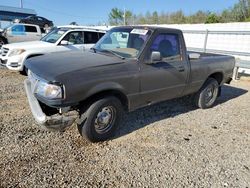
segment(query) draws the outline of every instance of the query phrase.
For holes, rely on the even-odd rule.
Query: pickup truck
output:
[[[74,26],[69,27],[67,26],[61,26],[54,29],[40,40],[38,41],[34,41],[18,43],[3,45],[1,49],[0,56],[0,64],[5,67],[9,69],[14,71],[18,71],[24,74],[27,74],[27,69],[24,65],[24,63],[27,59],[32,57],[54,52],[62,52],[76,50],[80,50],[82,51],[86,49],[90,49],[105,33],[105,31],[92,28],[86,28],[79,26],[78,27]]]
[[[40,28],[38,25],[29,24],[19,23],[15,23],[6,27],[0,34],[0,47],[4,44],[20,42],[29,41],[33,41],[40,40],[45,34],[45,30]]]
[[[58,53],[36,57],[27,60],[25,64],[29,70],[28,77],[25,81],[25,88],[30,107],[34,117],[38,124],[47,129],[62,130],[76,122],[80,133],[83,137],[92,142],[96,142],[106,140],[115,134],[115,130],[119,124],[124,111],[128,112],[163,101],[168,100],[187,95],[193,94],[194,104],[203,109],[212,107],[220,93],[221,87],[224,83],[230,83],[235,63],[234,57],[223,55],[187,52],[182,32],[180,30],[157,27],[128,26],[114,28],[107,32],[92,49],[83,53],[76,52]]]

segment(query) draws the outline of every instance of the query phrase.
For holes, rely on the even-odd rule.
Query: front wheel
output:
[[[22,71],[20,71],[20,75],[21,74],[25,76],[29,75],[28,74],[28,68],[25,66],[24,66]]]
[[[0,49],[2,46],[3,45],[7,43],[5,39],[1,37],[0,38]]]
[[[118,126],[120,122],[123,110],[121,103],[116,97],[108,97],[95,101],[80,117],[80,121],[78,124],[78,129],[80,134],[85,138],[91,142],[95,142],[104,141],[108,139],[114,135],[115,131]]]
[[[208,78],[207,80],[202,87],[197,93],[195,96],[195,104],[200,108],[204,109],[209,108],[213,106],[216,100],[219,93],[219,85],[217,81],[213,78]]]

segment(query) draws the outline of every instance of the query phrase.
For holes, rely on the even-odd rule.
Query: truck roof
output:
[[[154,26],[140,25],[136,26],[138,25],[134,26],[133,25],[131,26],[120,26],[112,28],[112,29],[117,28],[130,28],[128,29],[132,28],[131,29],[135,28],[142,29],[156,30],[160,30],[158,31],[162,30],[166,31],[167,30],[173,32],[178,32],[176,33],[183,32],[179,29],[167,28],[166,27]]]

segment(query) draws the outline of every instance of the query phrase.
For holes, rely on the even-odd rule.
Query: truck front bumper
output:
[[[50,130],[57,130],[61,131],[68,127],[72,125],[78,117],[79,116],[77,111],[69,111],[65,113],[61,114],[58,113],[50,116],[47,116],[43,111],[38,101],[33,94],[31,90],[31,83],[27,78],[24,82],[25,88],[26,93],[31,110],[34,117],[36,121],[42,128]]]

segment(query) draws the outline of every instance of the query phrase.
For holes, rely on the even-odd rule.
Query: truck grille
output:
[[[2,47],[1,50],[1,54],[2,56],[6,56],[9,50],[10,49]]]

